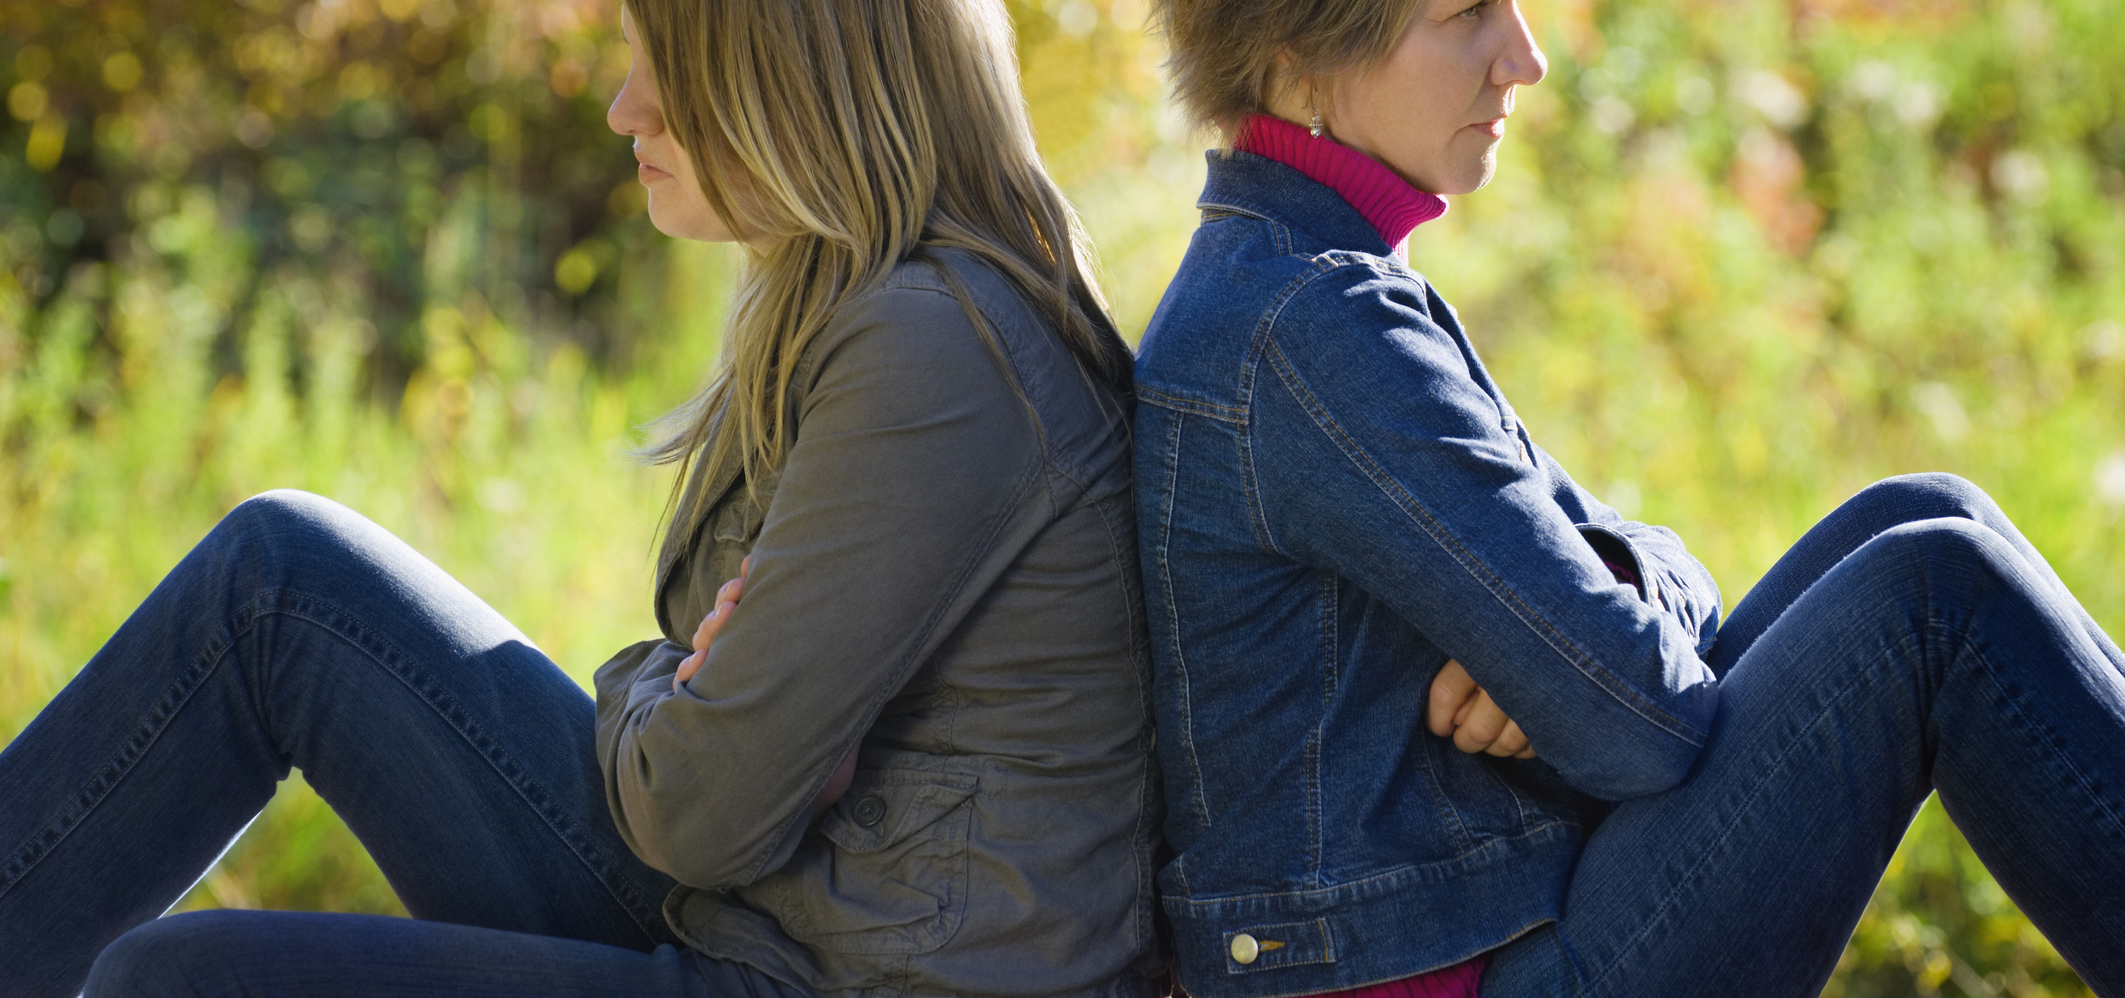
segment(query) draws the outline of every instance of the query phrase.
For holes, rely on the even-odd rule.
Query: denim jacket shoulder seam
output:
[[[1619,702],[1659,728],[1694,746],[1702,746],[1706,734],[1666,713],[1600,665],[1578,647],[1452,535],[1388,473],[1331,417],[1307,388],[1272,339],[1265,355],[1275,367],[1279,378],[1314,423],[1336,443],[1338,450],[1430,537],[1441,546],[1517,617],[1535,629],[1549,646]]]
[[[1287,282],[1267,305],[1242,357],[1238,393],[1243,413],[1252,414],[1256,367],[1273,347],[1276,324],[1286,306],[1316,280],[1339,267],[1326,254],[1311,256],[1311,266]],[[1243,415],[1241,432],[1237,436],[1245,506],[1258,544],[1266,552],[1288,556],[1276,542],[1261,501],[1261,492],[1250,440],[1250,421]]]

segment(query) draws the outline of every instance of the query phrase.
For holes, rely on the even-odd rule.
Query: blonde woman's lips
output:
[[[646,159],[637,151],[634,155],[638,162],[638,181],[644,184],[648,184],[658,180],[671,179],[673,175],[669,172],[655,165]]]
[[[1494,138],[1503,138],[1505,131],[1505,119],[1501,118],[1471,126]]]

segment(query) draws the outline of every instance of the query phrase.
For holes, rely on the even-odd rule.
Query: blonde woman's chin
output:
[[[659,232],[674,238],[705,242],[731,242],[738,241],[721,219],[697,200],[675,196],[676,179],[668,176],[649,186],[648,213],[652,224]]]

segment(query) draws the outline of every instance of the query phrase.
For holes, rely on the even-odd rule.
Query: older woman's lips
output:
[[[1471,126],[1494,138],[1503,138],[1505,131],[1505,119],[1501,118]]]

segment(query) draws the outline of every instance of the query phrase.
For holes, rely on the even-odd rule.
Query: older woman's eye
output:
[[[1459,12],[1458,16],[1472,18],[1480,17],[1483,10],[1495,4],[1499,0],[1480,0]]]

